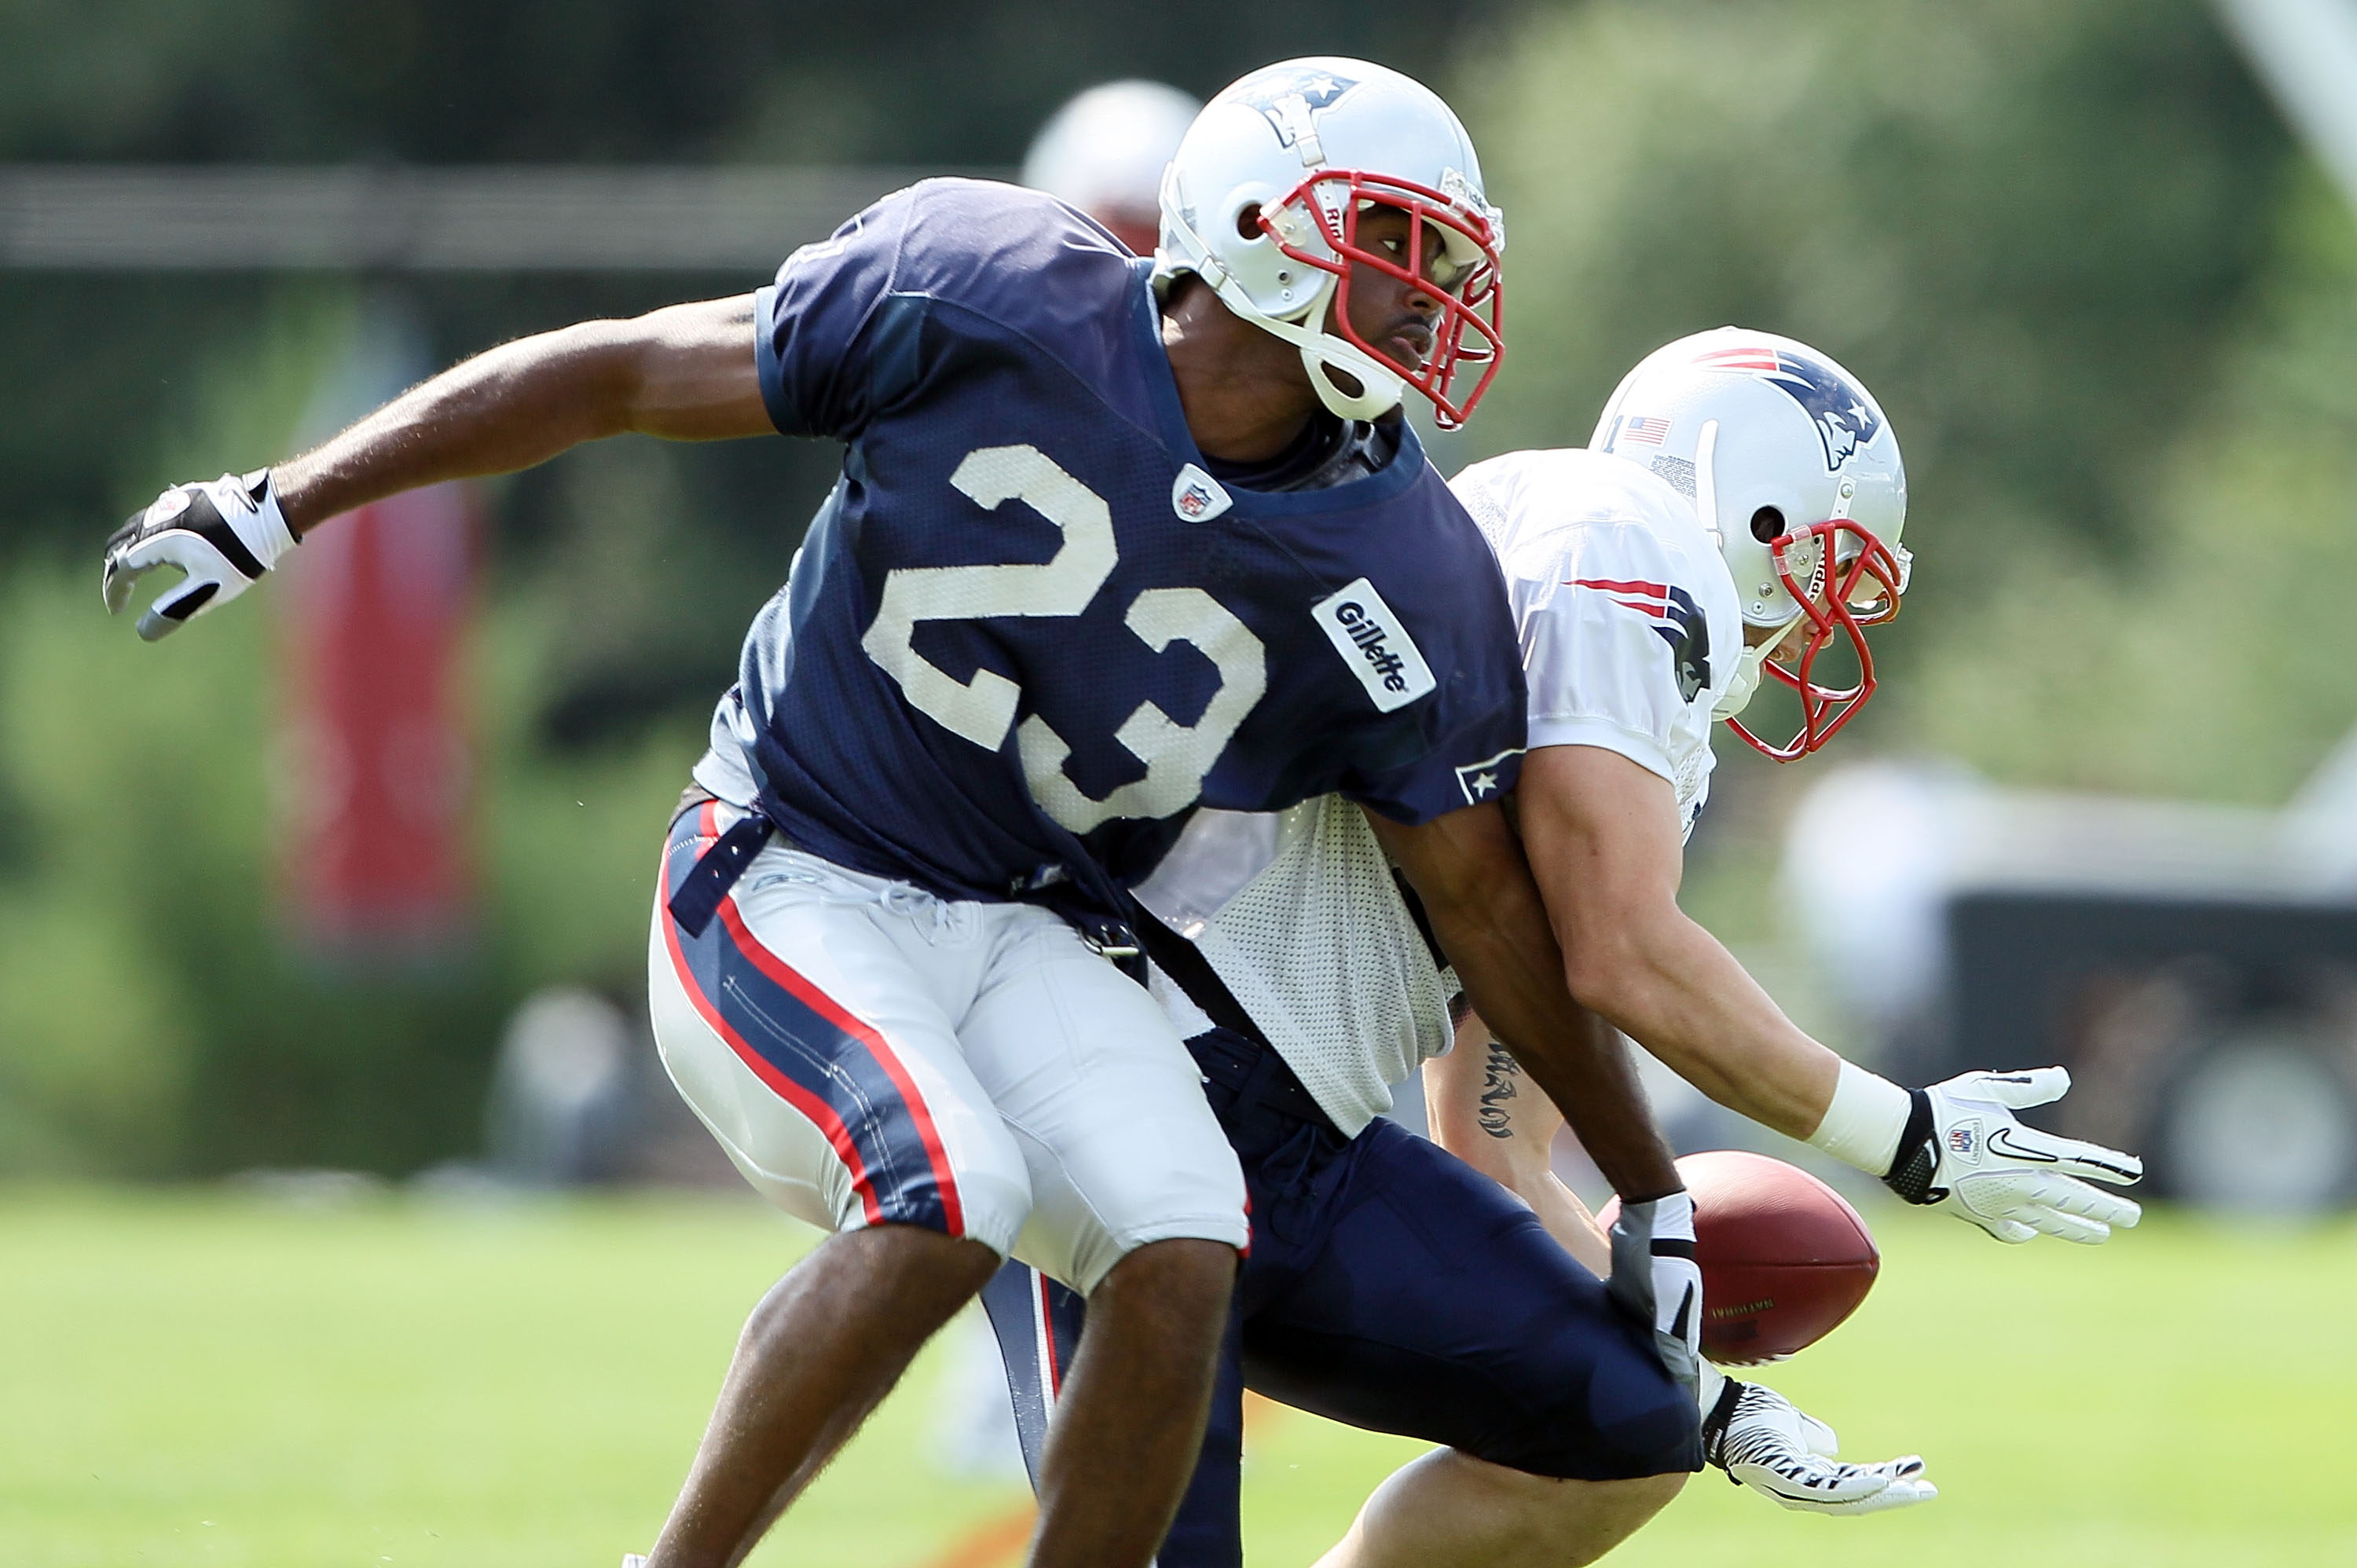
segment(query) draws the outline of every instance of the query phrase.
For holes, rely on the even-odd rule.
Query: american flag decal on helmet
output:
[[[1624,416],[1612,438],[1607,442],[1608,447],[1617,446],[1621,440],[1658,446],[1665,442],[1670,433],[1672,423],[1669,418],[1657,416]]]

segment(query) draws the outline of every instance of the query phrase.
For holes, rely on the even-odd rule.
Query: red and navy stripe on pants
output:
[[[1076,1352],[1084,1316],[1084,1300],[1078,1294],[1027,1265],[1009,1260],[984,1287],[980,1298],[1000,1348],[1024,1460],[1035,1490],[1039,1483],[1046,1438],[1063,1379]]]
[[[1001,1351],[1024,1460],[1036,1491],[1039,1487],[1047,1437],[1062,1381],[1076,1353],[1086,1314],[1084,1298],[1031,1267],[1010,1259],[985,1286],[980,1296]],[[1176,1517],[1157,1553],[1157,1563],[1184,1568],[1243,1568],[1240,1510],[1244,1379],[1239,1326],[1232,1309],[1200,1455]]]
[[[665,851],[662,920],[673,969],[702,1017],[759,1079],[822,1132],[850,1173],[868,1223],[913,1223],[953,1236],[964,1235],[964,1217],[954,1173],[931,1112],[901,1060],[886,1039],[757,940],[730,894],[700,936],[690,936],[673,915],[668,903],[705,848],[718,837],[717,805],[707,801],[675,819]]]

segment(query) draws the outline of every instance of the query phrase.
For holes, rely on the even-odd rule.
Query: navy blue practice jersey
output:
[[[936,179],[889,197],[788,261],[755,305],[759,387],[780,431],[845,440],[845,472],[813,526],[788,585],[756,618],[700,779],[725,795],[740,753],[762,809],[803,847],[854,869],[909,880],[949,898],[1005,899],[1049,889],[1114,915],[1125,886],[1149,873],[1198,806],[1266,811],[1338,789],[1402,822],[1418,822],[1511,789],[1523,743],[1524,695],[1514,624],[1488,545],[1408,434],[1380,470],[1332,489],[1270,493],[1221,488],[1190,439],[1165,351],[1148,269],[1090,221],[1046,196],[988,182]]]

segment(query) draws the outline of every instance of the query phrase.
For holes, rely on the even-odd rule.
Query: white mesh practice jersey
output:
[[[1674,785],[1684,827],[1689,831],[1707,795],[1714,708],[1732,678],[1744,640],[1735,586],[1715,541],[1686,498],[1665,478],[1621,456],[1565,449],[1514,453],[1469,467],[1450,483],[1488,538],[1504,575],[1521,639],[1529,695],[1529,747],[1587,744],[1627,757]]]
[[[1621,457],[1566,450],[1517,453],[1469,467],[1451,483],[1497,553],[1515,614],[1529,686],[1529,746],[1594,745],[1627,757],[1671,782],[1688,831],[1707,793],[1713,709],[1733,673],[1743,634],[1734,585],[1715,542],[1684,497],[1661,478]],[[1359,808],[1331,796],[1275,814],[1201,811],[1137,897],[1171,929],[1196,940],[1218,975],[1342,1131],[1353,1135],[1392,1104],[1391,1087],[1451,1041],[1446,1003],[1455,984],[1436,967]],[[1153,987],[1184,1033],[1210,1028],[1210,1020],[1157,970]]]
[[[1393,878],[1389,862],[1358,806],[1338,796],[1328,796],[1274,815],[1200,812],[1153,879],[1136,890],[1141,903],[1180,934],[1192,937],[1213,970],[1342,1133],[1354,1135],[1392,1105],[1392,1088],[1452,1040],[1447,1004],[1454,986],[1436,966]],[[1211,1022],[1157,969],[1152,987],[1184,1034],[1206,1030]]]

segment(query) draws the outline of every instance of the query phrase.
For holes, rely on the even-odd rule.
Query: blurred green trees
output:
[[[1610,387],[1644,351],[1684,333],[1730,322],[1786,333],[1827,349],[1874,387],[1901,437],[1910,476],[1910,531],[1923,589],[1893,641],[1953,618],[1976,618],[2026,543],[2065,539],[2118,562],[2140,552],[2152,472],[2206,396],[2269,250],[2287,148],[2283,132],[2201,7],[2186,0],[2093,0],[2063,7],[2011,0],[1959,8],[1921,0],[1593,5],[1530,24],[1511,53],[1506,93],[1471,102],[1492,178],[1509,200],[1511,353],[1474,436],[1485,449],[1583,443]]]
[[[2258,288],[2205,374],[2183,430],[2152,456],[2136,493],[2135,550],[2104,553],[2065,534],[2033,538],[2011,553],[2017,582],[1985,596],[1970,627],[1951,622],[1914,650],[1904,732],[1916,745],[1968,758],[1998,778],[2038,783],[2278,805],[2357,720],[2357,227],[2341,199],[2312,176],[2294,182],[2268,220],[2269,257]]]
[[[2357,621],[2342,607],[2357,577],[2357,403],[2347,371],[2357,350],[2357,225],[2296,149],[2204,8],[2190,3],[1760,4],[1598,4],[1527,25],[1503,96],[1473,101],[1493,178],[1510,199],[1510,360],[1472,437],[1485,449],[1583,442],[1607,392],[1637,356],[1669,338],[1729,320],[1787,333],[1825,347],[1873,385],[1905,444],[1917,581],[1906,618],[1878,637],[1885,686],[1842,745],[1935,750],[2011,781],[2278,802],[2357,717],[2357,699],[2333,676],[2357,656]],[[1805,767],[1781,771],[1780,790],[1805,782]]]
[[[249,0],[176,7],[0,0],[0,158],[759,158],[1008,163],[1055,102],[1094,79],[1135,70],[1205,91],[1257,60],[1316,48],[1371,54],[1434,80],[1466,113],[1509,217],[1510,360],[1479,423],[1438,448],[1444,467],[1512,446],[1578,444],[1618,375],[1658,342],[1730,319],[1818,342],[1873,384],[1906,443],[1919,589],[1882,647],[1886,689],[1842,747],[1934,747],[2012,779],[2276,799],[2357,712],[2336,678],[2357,653],[2352,450],[2357,450],[2357,230],[2310,174],[2201,7],[2189,0],[1938,5],[1927,0],[1605,0],[1579,5],[1196,7],[917,5],[878,42],[872,16],[838,7],[397,4],[360,12]],[[309,387],[350,332],[359,285],[338,280],[0,276],[0,1169],[178,1173],[307,1161],[404,1169],[468,1148],[498,1020],[532,984],[561,977],[636,991],[655,841],[750,611],[776,585],[834,461],[816,446],[610,444],[494,486],[490,585],[475,649],[482,928],[471,955],[432,978],[325,973],[305,963],[274,924],[268,592],[152,650],[97,612],[93,542],[165,480],[268,461],[294,439]],[[440,279],[410,289],[443,360],[527,329],[754,285],[759,279]],[[1807,781],[1729,757],[1716,828],[1745,823],[1745,803]]]
[[[481,780],[476,823],[483,884],[477,939],[434,968],[375,972],[323,968],[275,908],[276,832],[292,812],[275,748],[277,628],[266,593],[151,649],[98,609],[92,560],[20,560],[0,589],[0,1174],[33,1171],[156,1175],[292,1162],[406,1169],[475,1145],[487,1056],[505,1011],[528,986],[561,976],[622,988],[633,983],[651,844],[691,739],[674,724],[668,746],[545,758],[536,727],[561,621],[544,591],[497,595],[471,649]],[[315,383],[347,338],[355,317],[348,292],[324,287],[287,297],[242,351],[189,358],[188,422],[161,421],[155,457],[175,471],[243,465],[286,447]]]

